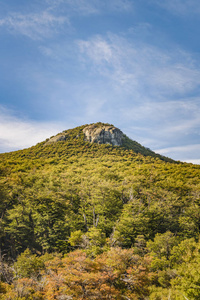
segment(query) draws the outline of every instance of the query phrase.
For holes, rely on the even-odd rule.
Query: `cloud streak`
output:
[[[162,155],[171,157],[172,158],[177,160],[181,160],[181,161],[194,163],[198,164],[200,163],[200,159],[194,159],[191,157],[195,154],[198,158],[198,154],[200,153],[200,144],[196,144],[192,145],[187,145],[181,146],[171,147],[160,149],[153,150],[156,152]]]
[[[67,25],[70,30],[74,30],[71,26],[71,20],[74,16],[81,15],[85,16],[97,14],[101,14],[107,12],[118,12],[129,11],[132,9],[133,5],[132,1],[128,0],[111,0],[107,2],[99,0],[87,0],[89,1],[81,0],[45,0],[46,6],[44,10],[38,10],[36,5],[34,8],[37,12],[25,12],[19,11],[11,12],[5,17],[0,17],[0,27],[5,28],[12,34],[20,34],[30,38],[34,40],[40,40],[50,38],[61,30],[65,25],[65,31]]]
[[[3,103],[9,107],[16,107],[17,111],[25,112],[30,119],[45,119],[49,118],[63,122],[67,119],[73,127],[86,123],[101,121],[113,123],[133,139],[152,149],[166,149],[169,145],[174,147],[189,143],[193,145],[199,140],[200,118],[199,100],[200,84],[200,62],[196,50],[191,48],[199,43],[184,48],[192,53],[184,51],[183,47],[187,44],[188,35],[183,37],[183,32],[180,46],[178,46],[180,39],[176,38],[183,23],[183,18],[187,13],[188,31],[192,28],[191,17],[199,11],[200,4],[195,0],[149,0],[147,6],[146,1],[120,0],[103,1],[99,0],[45,0],[41,3],[26,4],[23,0],[20,4],[4,4],[4,14],[0,20],[0,31],[7,41],[1,49],[4,75],[1,82]],[[10,147],[9,141],[13,140],[13,145],[17,146],[14,136],[22,136],[20,148],[25,147],[25,136],[36,136],[35,132],[44,127],[44,135],[38,141],[42,140],[53,133],[46,131],[45,122],[39,122],[38,128],[36,122],[15,118],[11,112],[6,113],[1,113],[1,143],[3,148],[3,142]],[[34,41],[34,43],[26,42],[22,44],[19,34]],[[6,128],[17,130],[13,136],[9,134]],[[16,51],[5,47],[17,44]],[[166,11],[176,14],[176,18],[169,15]],[[169,29],[164,27],[170,19]],[[172,34],[171,30],[176,24],[178,25]],[[192,32],[190,39],[194,38],[196,32]],[[49,122],[49,128],[54,127],[54,123]],[[9,86],[13,86],[13,94],[9,90]],[[153,14],[149,11],[150,7],[155,10]],[[97,24],[91,25],[95,18]],[[30,139],[30,144],[36,143]],[[160,17],[161,12],[165,18]],[[54,132],[60,131],[59,127]]]
[[[153,149],[164,149],[167,145],[169,141],[174,145],[181,144],[187,139],[192,143],[199,137],[200,121],[199,95],[200,85],[200,71],[199,66],[190,54],[180,50],[181,49],[166,50],[136,41],[136,39],[130,42],[127,38],[109,34],[106,38],[98,35],[88,40],[78,41],[83,65],[94,75],[106,78],[107,84],[116,94],[115,104],[119,107],[119,113],[121,120],[126,120],[126,127],[130,137]],[[178,148],[169,150],[170,157],[178,160]],[[185,149],[181,154],[181,160],[192,159]],[[119,105],[122,100],[123,106]],[[197,158],[199,154],[195,151]]]
[[[0,27],[4,27],[8,29],[10,33],[17,34],[21,34],[30,38],[34,40],[40,40],[45,38],[49,38],[56,33],[58,28],[60,28],[65,24],[69,24],[68,18],[63,16],[56,16],[51,13],[47,11],[44,11],[39,13],[32,13],[26,14],[15,12],[17,13],[11,13],[6,17],[0,19]]]
[[[117,126],[122,126],[123,131],[127,133],[131,138],[153,149],[157,148],[161,149],[168,146],[169,140],[172,145],[182,144],[187,138],[191,143],[195,143],[195,139],[199,138],[200,118],[199,98],[198,96],[200,88],[200,72],[198,64],[191,55],[176,48],[171,50],[166,50],[139,42],[135,39],[131,42],[128,37],[122,37],[112,34],[110,34],[105,37],[98,35],[86,40],[77,40],[73,47],[76,58],[79,56],[79,62],[74,57],[72,52],[68,58],[68,54],[67,46],[63,44],[58,48],[44,49],[44,55],[50,56],[54,60],[60,59],[63,63],[63,68],[67,68],[68,59],[82,66],[80,70],[80,80],[78,86],[74,85],[70,91],[71,97],[75,98],[83,113],[81,123],[87,123],[104,120],[113,123]],[[77,83],[77,75],[75,74]]]
[[[89,66],[92,62],[93,70],[106,77],[111,79],[118,86],[130,89],[131,87],[131,92],[141,93],[145,89],[150,93],[158,96],[158,94],[163,96],[182,95],[200,87],[200,72],[193,62],[189,54],[183,52],[177,49],[173,53],[169,51],[165,51],[147,44],[142,44],[137,41],[129,43],[128,39],[119,37],[115,35],[109,35],[107,38],[96,36],[89,40],[82,40],[78,41],[83,61]]]
[[[74,13],[82,15],[88,15],[99,14],[109,12],[118,12],[129,11],[133,9],[133,1],[129,0],[111,0],[107,1],[97,0],[86,0],[88,1],[82,0],[46,0],[46,4],[47,2],[52,8],[59,7],[63,7],[67,8],[67,12]]]
[[[151,2],[160,6],[169,11],[173,14],[176,14],[184,16],[187,15],[195,15],[200,13],[200,2],[197,0],[164,0],[166,1],[160,0],[151,0]]]
[[[200,130],[200,120],[199,115],[200,111],[199,106],[199,98],[190,100],[189,104],[182,101],[173,101],[157,102],[149,101],[137,106],[133,106],[130,110],[124,108],[121,117],[131,124],[129,130],[132,138],[137,140],[144,145],[153,149],[162,149],[168,146],[170,141],[170,145],[182,145],[189,142],[194,143],[199,140]],[[178,159],[178,154],[177,157],[169,156],[175,159]],[[198,158],[198,152],[194,153]],[[134,126],[134,124],[138,124],[138,126]]]

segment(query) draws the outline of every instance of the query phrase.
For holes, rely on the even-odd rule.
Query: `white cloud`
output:
[[[27,14],[17,13],[10,13],[7,17],[0,19],[0,26],[3,26],[7,28],[10,32],[14,33],[18,33],[26,36],[32,39],[36,40],[51,37],[52,34],[56,32],[59,27],[67,23],[69,24],[69,21],[67,17],[59,16],[55,16],[47,11],[44,11],[40,13],[31,13]]]
[[[78,44],[82,53],[87,53],[87,54],[91,59],[94,63],[99,64],[106,62],[113,64],[112,63],[112,59],[114,59],[112,45],[111,45],[106,41],[101,38],[102,37],[98,37],[90,41],[79,41]]]
[[[0,152],[5,152],[12,151],[29,147],[34,145],[39,142],[41,142],[63,130],[61,124],[50,122],[39,122],[21,119],[14,116],[11,112],[1,106],[0,108]]]

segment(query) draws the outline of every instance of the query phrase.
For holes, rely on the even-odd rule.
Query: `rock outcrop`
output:
[[[44,142],[44,146],[49,145],[60,142],[61,144],[65,143],[70,146],[74,144],[74,147],[78,147],[79,142],[82,148],[84,140],[86,142],[100,144],[108,144],[114,146],[120,146],[125,149],[134,151],[135,153],[139,153],[145,156],[149,156],[156,157],[163,160],[170,162],[174,161],[166,157],[162,156],[143,146],[137,142],[132,140],[125,135],[121,130],[111,124],[98,122],[98,123],[88,125],[84,125],[71,129],[66,130],[52,137]]]
[[[123,141],[122,141],[124,136],[123,132],[119,129],[112,125],[100,123],[95,123],[97,124],[86,125],[82,130],[84,137],[85,141],[87,141],[91,143],[104,144],[109,144],[115,146],[122,146]],[[65,141],[69,138],[71,134],[69,130],[61,132],[55,136],[51,137],[45,144],[46,145],[54,143],[61,141]],[[79,138],[79,133],[76,137],[75,135],[74,138]]]
[[[66,139],[66,134],[62,133],[59,134],[50,138],[45,144],[46,145],[58,142],[59,141],[65,141]]]
[[[109,144],[115,146],[121,146],[123,137],[124,136],[122,131],[112,125],[104,125],[102,124],[98,125],[98,123],[96,124],[94,124],[86,126],[83,130],[84,135],[85,133],[86,140],[92,143],[105,144]]]

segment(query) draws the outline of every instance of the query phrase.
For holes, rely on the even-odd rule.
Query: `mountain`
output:
[[[157,154],[127,137],[121,130],[110,124],[96,123],[64,131],[30,148],[0,155],[0,252],[2,279],[0,283],[0,298],[5,299],[124,299],[123,294],[129,299],[168,299],[170,294],[171,299],[179,299],[178,292],[174,286],[179,286],[182,291],[187,285],[181,270],[181,264],[188,266],[188,270],[198,263],[196,254],[200,248],[198,241],[200,230],[200,166],[191,164],[177,162]],[[195,284],[198,279],[193,279],[194,293],[199,290]],[[186,251],[194,251],[190,259]]]
[[[103,123],[99,122],[99,123],[92,124],[88,125],[88,124],[68,130],[62,132],[46,140],[44,144],[40,144],[46,146],[61,142],[64,148],[71,145],[71,143],[75,143],[78,148],[78,144],[83,145],[90,147],[87,143],[94,144],[111,146],[115,147],[116,146],[120,147],[124,150],[132,150],[136,153],[139,153],[145,156],[149,156],[156,157],[164,161],[175,162],[171,159],[158,154],[143,146],[137,142],[132,140],[125,135],[121,130],[112,125],[107,123]],[[113,148],[107,147],[111,150]]]
[[[73,129],[64,131],[49,139],[44,145],[47,145],[61,141],[67,141],[71,139],[76,139],[80,141],[91,142],[89,143],[105,144],[113,146],[119,146],[125,149],[133,150],[136,153],[140,153],[144,155],[147,155],[170,161],[173,161],[160,155],[155,153],[149,149],[141,145],[135,141],[133,141],[126,136],[121,130],[110,124],[100,123],[81,126]]]

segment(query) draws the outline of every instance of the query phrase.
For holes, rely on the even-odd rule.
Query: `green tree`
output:
[[[14,264],[15,279],[16,278],[33,278],[37,279],[40,275],[41,270],[43,270],[45,266],[42,258],[37,256],[36,254],[32,254],[30,250],[28,249],[25,250],[25,251],[18,256],[17,260]]]

